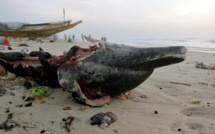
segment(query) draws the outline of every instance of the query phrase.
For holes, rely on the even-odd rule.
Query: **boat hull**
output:
[[[47,37],[53,35],[57,33],[74,27],[80,23],[82,23],[82,21],[78,21],[74,23],[70,24],[70,21],[66,21],[62,23],[51,24],[53,23],[37,24],[28,25],[24,25],[20,28],[15,30],[10,30],[0,31],[0,35],[2,36],[11,37],[18,37],[22,38],[31,37],[35,38],[42,37]]]

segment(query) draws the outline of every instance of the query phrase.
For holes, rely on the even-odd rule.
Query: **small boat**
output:
[[[96,39],[89,37],[88,37],[84,35],[82,36],[89,42],[104,42],[104,41]]]
[[[7,23],[0,23],[0,36],[13,37],[19,37],[23,38],[28,37],[36,38],[41,37],[47,37],[62,31],[72,28],[77,25],[83,22],[81,21],[83,20],[78,21],[74,23],[71,23],[71,20],[67,20],[69,21],[65,21],[49,23],[31,24],[24,24],[20,27],[16,29],[15,29],[8,27]]]

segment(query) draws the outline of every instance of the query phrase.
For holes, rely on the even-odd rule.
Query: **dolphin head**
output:
[[[76,46],[76,49],[71,52],[74,54],[70,54],[70,61],[61,66],[58,70],[58,78],[61,85],[64,89],[72,93],[74,99],[80,102],[93,106],[101,106],[109,102],[109,96],[114,96],[119,95],[133,89],[139,85],[147,79],[152,73],[155,68],[169,65],[173,64],[178,63],[184,60],[187,49],[182,46],[166,47],[162,47],[140,48],[107,43],[102,43],[97,47],[91,47],[88,49],[84,49]]]
[[[114,66],[130,69],[138,71],[151,70],[156,69],[154,68],[170,65],[176,63],[178,63],[184,60],[186,56],[187,49],[183,46],[163,47],[158,47],[142,48],[114,45],[106,45],[111,47],[109,47],[110,53],[106,52],[106,54],[104,52],[104,57],[107,55],[112,58],[105,59],[104,61],[113,63]]]

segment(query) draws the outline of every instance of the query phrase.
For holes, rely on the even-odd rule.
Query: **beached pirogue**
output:
[[[55,34],[62,31],[72,28],[81,23],[82,23],[82,20],[78,21],[74,23],[71,23],[71,20],[67,20],[69,21],[63,21],[47,23],[33,24],[28,24],[19,22],[5,23],[1,23],[0,21],[0,34],[1,36],[12,37],[22,37],[20,38],[31,37],[36,38],[43,37],[47,37]]]
[[[168,47],[139,48],[107,43],[99,43],[99,46],[92,46],[86,49],[76,46],[72,47],[68,52],[60,56],[56,56],[42,50],[32,52],[28,54],[19,52],[4,53],[0,53],[0,71],[3,75],[7,70],[20,76],[29,76],[35,79],[39,83],[44,85],[45,84],[52,86],[62,86],[66,90],[72,93],[73,98],[77,101],[92,106],[101,106],[109,102],[111,96],[119,95],[135,88],[148,78],[152,73],[155,68],[172,64],[182,62],[185,58],[186,48],[182,46]]]

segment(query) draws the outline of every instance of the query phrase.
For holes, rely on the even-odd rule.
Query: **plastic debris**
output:
[[[194,100],[196,99],[192,99],[191,102],[191,104],[195,104],[198,103],[199,105],[200,101],[198,101]]]
[[[2,46],[1,45],[0,50],[5,50],[4,46]]]
[[[119,94],[119,98],[123,100],[130,99],[131,97],[131,93],[133,92],[130,91],[125,93],[124,93],[120,95]]]
[[[73,108],[69,107],[63,107],[63,110],[71,110]]]
[[[37,99],[35,100],[40,100],[44,98],[42,97],[46,97],[49,96],[49,93],[43,89],[45,88],[43,87],[37,87],[35,88],[34,88],[31,90],[30,97]]]
[[[21,48],[21,52],[28,52],[28,49],[27,48],[23,48],[22,50]]]
[[[84,111],[90,108],[89,106],[83,106],[79,109],[82,111]]]

